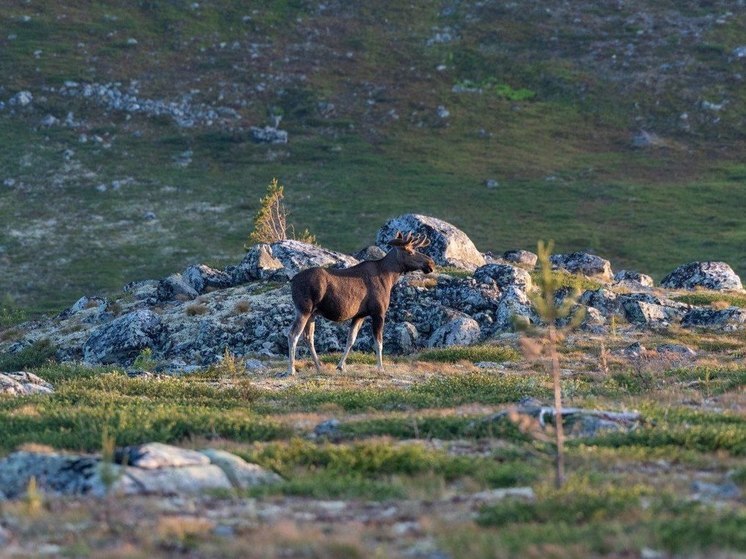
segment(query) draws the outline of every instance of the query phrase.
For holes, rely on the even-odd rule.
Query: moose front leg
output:
[[[346,346],[341,359],[337,367],[338,370],[343,371],[345,370],[346,360],[351,349],[355,341],[360,328],[362,326],[364,318],[354,318],[351,323],[350,329],[347,340]]]
[[[374,335],[376,356],[377,358],[377,368],[379,372],[384,372],[382,357],[383,341],[384,315],[372,315],[372,327]]]

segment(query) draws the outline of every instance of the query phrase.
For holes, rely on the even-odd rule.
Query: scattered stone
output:
[[[579,274],[591,278],[610,283],[613,279],[613,275],[610,262],[598,256],[589,253],[581,252],[576,252],[568,254],[560,254],[552,255],[550,258],[553,269],[560,269],[573,274]]]
[[[644,149],[644,148],[661,147],[668,145],[661,137],[654,133],[642,130],[634,135],[631,142],[632,147]]]
[[[270,126],[266,126],[262,128],[258,127],[251,127],[251,131],[253,140],[258,143],[279,144],[288,144],[288,135],[287,131],[281,130]]]
[[[486,179],[484,183],[487,188],[492,189],[496,188],[499,186],[499,182],[497,180],[493,179]]]
[[[438,265],[451,266],[473,270],[486,263],[484,257],[477,249],[465,233],[449,223],[439,219],[417,214],[406,214],[390,220],[377,232],[376,244],[384,250],[388,250],[388,242],[395,237],[397,232],[407,233],[411,232],[415,235],[425,235],[430,241],[430,245],[419,250],[435,260]]]
[[[693,262],[678,267],[661,280],[661,286],[671,289],[690,289],[701,288],[713,290],[742,290],[743,286],[740,278],[729,265],[723,262]]]
[[[33,96],[31,92],[25,90],[17,93],[9,99],[8,104],[12,106],[18,106],[23,107],[27,106],[33,102]]]
[[[21,371],[16,372],[10,372],[0,373],[0,394],[15,396],[24,396],[34,394],[49,394],[54,392],[53,386],[36,375],[32,373]]]
[[[695,480],[692,484],[691,490],[694,494],[693,499],[707,502],[729,500],[739,500],[742,494],[740,488],[734,482],[729,481],[719,484]]]

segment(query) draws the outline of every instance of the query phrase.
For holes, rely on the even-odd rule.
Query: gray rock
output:
[[[692,491],[696,500],[709,502],[727,500],[736,500],[740,499],[742,493],[739,487],[732,481],[727,481],[724,483],[713,483],[696,480],[692,484]]]
[[[723,262],[693,262],[678,267],[662,279],[661,286],[671,289],[689,289],[702,288],[714,290],[742,290],[743,286],[740,278],[729,265]]]
[[[100,459],[90,456],[69,455],[55,452],[37,452],[17,451],[0,460],[0,488],[8,499],[17,499],[25,494],[31,477],[35,478],[39,488],[46,493],[56,495],[92,495],[101,496],[106,493],[106,487],[100,477]]]
[[[406,214],[390,220],[378,231],[375,244],[387,251],[388,243],[399,232],[406,233],[411,232],[415,235],[425,235],[430,241],[430,246],[419,249],[424,253],[434,259],[437,264],[445,266],[453,266],[473,270],[486,263],[484,257],[477,249],[465,233],[451,224],[436,218],[417,214]]]
[[[654,283],[652,277],[648,275],[637,272],[625,270],[621,270],[615,274],[613,278],[616,283],[625,282],[633,282],[644,287],[653,287]]]
[[[271,255],[282,264],[289,278],[291,278],[301,270],[315,266],[341,268],[346,268],[359,263],[354,257],[295,240],[287,240],[271,244]]]
[[[255,127],[251,126],[251,132],[253,140],[258,143],[279,144],[288,144],[288,135],[287,131],[277,129],[277,128],[269,126],[261,127]]]
[[[726,331],[732,331],[744,329],[746,326],[746,310],[733,306],[728,308],[720,310],[709,308],[692,308],[682,319],[681,325],[686,328],[699,328]]]
[[[525,291],[511,285],[503,294],[498,303],[495,313],[494,323],[496,331],[512,331],[519,325],[538,324],[540,320],[538,315],[533,307],[529,298]]]
[[[361,250],[354,254],[355,258],[360,261],[365,261],[378,260],[382,258],[386,255],[386,252],[374,244]]]
[[[647,293],[620,294],[617,298],[628,321],[639,326],[659,327],[678,322],[689,307],[683,303],[679,303]]]
[[[510,250],[503,253],[502,258],[507,261],[515,264],[523,268],[530,270],[534,269],[538,260],[538,256],[533,252],[517,249],[515,250]]]
[[[206,464],[208,465],[147,469],[131,467],[126,469],[126,474],[117,481],[112,489],[115,494],[131,494],[176,495],[218,490],[232,489],[232,484],[222,469],[218,465]]]
[[[283,263],[272,256],[272,249],[270,245],[266,244],[257,244],[248,249],[246,254],[240,264],[230,270],[235,285],[254,280],[267,280],[272,279],[276,275],[278,271],[283,270]]]
[[[581,252],[576,252],[568,254],[557,254],[550,257],[551,262],[553,269],[561,269],[573,274],[579,274],[591,278],[610,283],[613,279],[613,275],[610,262],[598,256],[589,253]]]
[[[160,317],[151,311],[143,309],[131,312],[116,319],[109,323],[94,330],[85,343],[83,349],[83,357],[85,362],[107,364],[112,363],[131,364],[140,352],[146,348],[156,349],[162,347],[167,338],[166,329]]]
[[[475,270],[474,277],[477,281],[484,283],[493,283],[502,290],[506,289],[511,286],[527,291],[531,290],[533,286],[532,280],[530,274],[524,269],[506,264],[487,264]]]
[[[563,425],[566,436],[573,438],[586,438],[598,436],[611,432],[629,432],[638,428],[643,422],[642,416],[637,412],[620,412],[566,407],[561,410]],[[540,427],[554,425],[556,418],[556,409],[550,406],[521,405],[511,410],[502,411],[487,418],[487,422],[510,420],[511,414],[525,415],[536,419]]]
[[[227,273],[212,268],[206,265],[202,264],[189,266],[182,274],[184,281],[194,289],[198,293],[203,293],[208,289],[224,289],[233,285],[233,278]]]
[[[478,342],[481,337],[481,330],[478,322],[470,317],[466,316],[459,316],[450,321],[436,330],[430,337],[427,343],[428,347],[446,347],[456,345],[471,345]]]
[[[10,98],[8,103],[12,106],[18,106],[23,107],[27,106],[31,104],[33,100],[33,96],[31,92],[25,90],[17,93]]]
[[[616,313],[620,312],[621,304],[617,294],[605,288],[601,288],[597,290],[589,290],[584,292],[579,299],[579,303],[598,310],[604,317],[609,317]]]
[[[21,371],[13,372],[0,373],[0,394],[15,396],[24,396],[34,394],[49,394],[54,392],[53,386],[36,375],[32,373]]]
[[[117,450],[115,460],[119,463],[142,469],[151,469],[206,465],[210,463],[209,458],[202,453],[194,451],[160,443],[148,443],[141,445],[126,447]]]
[[[214,449],[205,449],[200,452],[208,458],[211,464],[219,467],[224,473],[234,487],[240,489],[278,483],[282,481],[281,477],[275,473],[267,470],[258,465],[247,462],[240,457],[225,451]]]
[[[159,301],[168,301],[176,299],[185,300],[190,300],[196,298],[199,294],[190,283],[187,282],[181,274],[175,273],[161,280],[158,285],[156,296]]]

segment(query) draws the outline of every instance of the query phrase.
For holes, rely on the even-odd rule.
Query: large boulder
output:
[[[481,330],[478,322],[466,315],[461,315],[454,318],[436,330],[430,337],[427,343],[428,347],[440,347],[472,345],[480,340],[481,334]]]
[[[303,269],[314,267],[348,268],[359,263],[354,257],[333,251],[314,245],[295,240],[287,240],[274,243],[270,246],[272,257],[281,263],[288,278],[291,278]]]
[[[184,281],[193,288],[196,292],[201,294],[210,289],[224,289],[233,285],[233,278],[226,272],[214,269],[205,264],[188,266],[182,274]]]
[[[553,268],[563,270],[573,274],[577,274],[609,283],[613,280],[613,275],[610,263],[609,261],[598,256],[584,252],[575,252],[568,254],[555,254],[550,257],[551,263]]]
[[[693,262],[680,266],[663,278],[660,286],[672,289],[690,289],[701,288],[715,290],[742,290],[743,286],[740,278],[729,265],[723,262],[709,262]]]
[[[283,263],[272,256],[272,247],[268,244],[258,244],[249,248],[243,260],[238,265],[225,270],[232,276],[234,284],[240,284],[256,280],[268,280],[274,278],[277,273],[283,269]]]
[[[451,266],[473,270],[486,263],[484,256],[479,252],[465,233],[451,224],[437,218],[416,214],[407,214],[388,220],[378,232],[375,244],[387,251],[389,241],[394,238],[397,232],[407,233],[411,232],[416,235],[425,235],[430,241],[430,245],[419,250],[432,258],[438,265]]]
[[[126,314],[101,327],[95,329],[83,346],[83,353],[84,361],[90,363],[113,364],[131,364],[141,351],[147,348],[156,349],[162,347],[167,338],[166,329],[160,316],[147,309],[141,309]]]

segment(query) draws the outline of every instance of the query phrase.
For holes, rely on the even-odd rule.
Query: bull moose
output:
[[[292,296],[296,311],[295,319],[288,333],[289,355],[289,375],[295,374],[295,355],[299,337],[303,334],[307,340],[316,369],[320,372],[320,362],[314,346],[315,319],[317,315],[336,322],[352,320],[345,348],[337,369],[345,371],[345,363],[365,317],[371,317],[374,336],[378,370],[383,371],[382,354],[384,319],[389,306],[391,290],[401,274],[414,271],[421,271],[427,274],[435,271],[434,259],[416,250],[431,244],[424,235],[414,237],[411,232],[405,237],[398,231],[396,236],[387,243],[392,248],[382,259],[362,262],[347,269],[329,269],[314,267],[299,272],[291,281]]]

